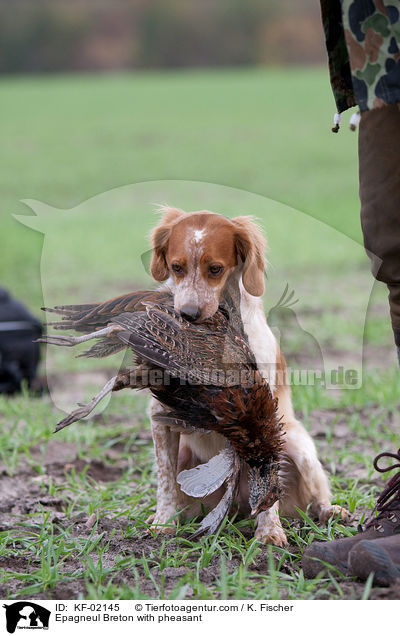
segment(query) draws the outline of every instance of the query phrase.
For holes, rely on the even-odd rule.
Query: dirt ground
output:
[[[83,516],[66,518],[64,498],[42,494],[41,482],[42,478],[27,465],[20,465],[14,476],[10,477],[0,465],[0,531],[13,529],[17,537],[21,524],[36,520],[40,523],[44,510],[50,512],[55,534],[69,527],[73,537],[85,539],[90,536],[92,529],[86,525],[87,519]],[[112,567],[114,559],[123,552],[141,557],[152,554],[159,544],[159,538],[145,533],[139,538],[121,539],[121,532],[126,526],[127,520],[122,518],[114,519],[104,517],[98,522],[97,534],[106,533],[110,538],[110,548],[104,555],[104,567]],[[341,409],[340,414],[334,409],[314,411],[311,415],[312,433],[320,448],[320,457],[324,457],[324,448],[328,445],[342,446],[350,442],[352,435],[346,423],[352,410]],[[78,458],[74,444],[54,439],[48,445],[44,461],[47,476],[51,476],[53,483],[62,485],[67,471],[74,469],[78,472],[85,468],[85,462]],[[61,582],[48,592],[34,594],[28,598],[45,599],[74,599],[85,592],[84,580],[69,583]],[[98,459],[86,463],[88,474],[98,481],[112,482],[120,478],[124,470],[124,463],[111,466]],[[16,573],[24,573],[28,566],[35,567],[34,561],[23,552],[22,545],[15,543],[16,556],[0,559],[0,567]],[[168,568],[163,569],[166,595],[176,584],[178,579],[188,571],[188,567]],[[361,599],[365,584],[350,581],[341,581],[341,587],[347,598]],[[212,584],[220,573],[220,561],[216,558],[201,573],[201,580],[206,586]],[[369,596],[373,599],[400,599],[400,585],[390,588],[374,588]],[[268,570],[267,548],[263,549],[250,568],[256,572],[266,574]],[[156,590],[152,582],[139,567],[141,592],[156,599]],[[23,586],[23,582],[15,578],[6,586],[0,586],[0,598],[12,596]],[[365,481],[366,475],[362,468],[350,465],[339,468],[349,476]],[[115,584],[125,583],[133,586],[137,582],[127,569],[114,579]],[[64,567],[77,573],[83,570],[80,559],[70,556],[65,562]],[[367,423],[371,416],[371,407],[356,411]],[[227,563],[228,573],[240,565],[240,557]],[[399,413],[393,413],[391,425],[400,430]],[[155,567],[151,572],[157,583],[162,576]],[[371,478],[377,486],[381,486],[376,473]],[[242,532],[250,538],[251,529],[244,528]],[[30,451],[33,457],[40,451],[34,447]],[[328,438],[326,432],[333,429],[333,435]],[[111,537],[113,528],[117,530]]]

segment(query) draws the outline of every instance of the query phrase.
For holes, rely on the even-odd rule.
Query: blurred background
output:
[[[319,4],[314,0],[303,0],[299,3],[282,0],[204,0],[117,0],[111,2],[104,0],[0,0],[0,71],[5,73],[72,71],[105,71],[127,69],[206,67],[265,64],[316,64],[325,61],[320,25]]]

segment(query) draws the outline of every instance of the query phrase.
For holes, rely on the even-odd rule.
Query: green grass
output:
[[[324,433],[318,437],[320,455],[331,474],[334,500],[349,507],[359,517],[373,506],[378,489],[373,481],[372,455],[398,445],[398,384],[384,287],[373,284],[361,244],[357,176],[357,139],[344,124],[338,136],[329,132],[334,106],[325,69],[291,69],[214,71],[5,78],[0,79],[2,110],[0,160],[0,280],[39,314],[40,305],[103,299],[151,282],[140,256],[148,250],[147,234],[155,222],[154,204],[166,202],[187,209],[209,208],[228,215],[255,214],[266,231],[270,245],[266,305],[269,314],[288,282],[299,300],[295,307],[299,328],[290,315],[278,326],[286,354],[307,355],[310,341],[303,338],[305,331],[314,337],[334,366],[359,364],[366,344],[371,357],[360,389],[335,391],[309,386],[294,386],[296,412],[312,432],[322,417]],[[71,408],[78,399],[91,397],[97,381],[77,374],[116,363],[75,360],[69,351],[55,350],[46,362],[50,377],[70,372],[52,396],[33,400],[28,395],[0,400],[0,460],[5,484],[17,484],[30,506],[2,514],[0,557],[6,563],[0,575],[0,586],[13,598],[67,593],[73,588],[84,598],[360,598],[371,594],[370,585],[351,587],[336,575],[305,581],[300,565],[301,551],[314,539],[323,540],[355,532],[334,521],[324,530],[305,514],[299,521],[283,520],[290,542],[289,549],[263,547],[252,538],[252,520],[229,520],[217,536],[192,543],[186,538],[197,522],[179,520],[176,538],[151,537],[144,544],[145,520],[155,507],[155,476],[145,397],[132,394],[117,396],[101,416],[87,424],[77,424],[57,436],[56,441],[70,444],[77,456],[57,469],[44,463],[54,424],[58,418],[56,393],[67,393]],[[27,221],[46,233],[44,238],[10,216],[31,214],[20,199],[32,199],[49,205],[31,204],[40,216]],[[115,472],[112,480],[98,478],[97,464]],[[23,491],[24,469],[35,494]],[[184,568],[173,582],[168,568]],[[83,524],[94,512],[95,523],[91,529]],[[336,434],[346,427],[346,440]]]
[[[57,442],[74,445],[78,462],[65,469],[61,477],[43,465],[57,415],[48,397],[31,401],[25,396],[0,400],[2,432],[0,438],[1,460],[6,476],[18,478],[22,461],[38,476],[33,480],[42,489],[36,508],[25,515],[10,515],[10,527],[0,531],[0,559],[15,558],[21,563],[21,568],[4,568],[0,576],[0,585],[13,598],[24,598],[43,593],[49,596],[75,585],[83,598],[137,598],[268,599],[361,598],[364,588],[358,584],[349,592],[349,583],[333,571],[313,580],[305,580],[300,565],[301,552],[314,540],[330,540],[340,536],[350,536],[355,530],[332,519],[326,528],[321,527],[304,512],[298,521],[282,519],[290,543],[287,549],[262,546],[251,537],[254,529],[252,520],[228,519],[216,535],[192,542],[186,537],[196,528],[196,520],[185,521],[178,518],[177,537],[156,536],[145,539],[146,519],[155,506],[153,455],[150,440],[142,435],[145,398],[122,394],[114,398],[105,413],[89,423],[77,424],[57,436]],[[350,433],[345,444],[335,437],[335,428],[320,445],[321,455],[332,476],[333,500],[345,506],[360,519],[373,507],[378,489],[370,480],[372,474],[371,455],[381,450],[383,444],[393,449],[397,432],[385,427],[386,420],[397,406],[397,397],[394,392],[386,394],[385,406],[368,425],[357,403],[372,410],[381,398],[376,374],[370,373],[367,385],[361,396],[354,390],[334,402],[338,420],[342,408],[354,407],[347,421]],[[90,473],[93,462],[105,461],[105,467],[124,467],[113,481],[97,481]],[[62,500],[62,515],[55,515],[52,502]],[[169,568],[183,568],[183,572],[171,581]],[[95,522],[92,528],[82,530],[84,523],[94,513]],[[304,403],[295,393],[295,408],[304,408]],[[309,408],[325,405],[322,392],[318,406],[313,399]],[[394,385],[397,369],[386,376]],[[312,426],[311,417],[305,417],[305,426]],[[354,478],[354,469],[361,470],[361,476]],[[211,579],[204,576],[211,571]]]

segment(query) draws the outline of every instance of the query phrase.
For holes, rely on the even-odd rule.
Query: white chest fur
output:
[[[269,382],[272,392],[275,388],[276,378],[277,345],[275,337],[267,323],[263,306],[262,298],[256,297],[249,294],[244,288],[241,280],[239,285],[241,296],[240,310],[245,332],[248,338],[250,347],[254,353],[259,370],[264,378]]]

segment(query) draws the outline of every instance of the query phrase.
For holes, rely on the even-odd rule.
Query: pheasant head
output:
[[[256,466],[250,466],[248,471],[249,481],[249,503],[251,510],[251,516],[254,517],[264,510],[268,510],[279,498],[279,482],[278,477],[279,463],[272,461],[268,461]]]

